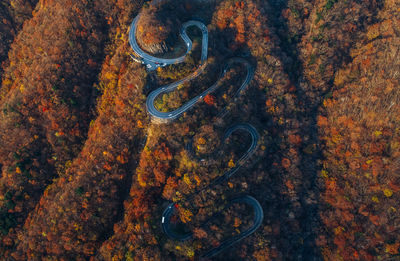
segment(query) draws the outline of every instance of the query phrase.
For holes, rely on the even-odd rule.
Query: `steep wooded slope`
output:
[[[10,1],[2,1],[0,4],[0,84],[3,72],[3,62],[6,62],[7,58],[8,51],[13,40],[16,35],[21,28],[24,21],[31,18],[34,9],[38,0],[14,0]]]
[[[106,22],[95,14],[92,3],[85,1],[52,1],[40,7],[32,19],[27,22],[13,44],[9,54],[9,64],[6,68],[2,90],[0,120],[0,162],[2,166],[2,174],[0,180],[0,211],[2,218],[1,231],[2,243],[11,247],[15,238],[15,228],[23,224],[27,215],[34,208],[47,185],[65,169],[65,165],[77,155],[85,139],[91,115],[90,109],[93,103],[92,86],[98,72],[103,50],[102,44],[104,40],[102,27]]]
[[[38,258],[77,259],[87,258],[94,255],[102,242],[109,234],[115,221],[121,214],[121,204],[124,198],[126,188],[130,183],[130,173],[137,161],[137,154],[142,147],[141,143],[144,138],[143,129],[147,126],[144,111],[144,98],[141,93],[145,80],[146,73],[136,64],[130,62],[130,58],[127,54],[130,49],[126,34],[121,36],[114,44],[118,45],[114,55],[107,56],[100,77],[99,85],[103,94],[98,101],[98,115],[89,128],[88,138],[79,154],[66,169],[57,182],[47,188],[38,206],[26,221],[17,250],[13,256],[18,259],[22,260]],[[139,5],[131,5],[132,9],[126,15],[136,11]],[[119,31],[125,32],[128,26],[124,25]]]
[[[324,143],[323,150],[324,161],[319,180],[325,187],[322,198],[325,204],[321,204],[320,214],[328,233],[320,236],[319,241],[323,254],[327,259],[364,260],[391,260],[399,255],[400,240],[398,236],[399,222],[398,206],[400,186],[399,171],[399,138],[398,123],[399,107],[400,65],[398,57],[400,52],[399,9],[400,5],[394,1],[386,1],[383,9],[379,11],[376,23],[368,27],[365,35],[351,51],[352,61],[335,75],[335,89],[332,98],[325,99],[318,120],[320,131],[320,137]]]

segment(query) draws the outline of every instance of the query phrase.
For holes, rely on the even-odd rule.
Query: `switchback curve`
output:
[[[186,32],[187,28],[191,26],[196,26],[202,31],[202,42],[201,65],[194,73],[177,82],[167,85],[161,87],[152,92],[147,98],[146,105],[149,114],[153,117],[164,120],[173,120],[192,107],[206,95],[214,91],[220,86],[218,81],[199,95],[193,98],[179,108],[171,112],[164,113],[157,110],[154,106],[154,102],[157,96],[163,93],[167,93],[175,90],[178,86],[195,78],[204,71],[207,59],[208,43],[208,31],[206,26],[202,23],[198,21],[189,21],[183,24],[180,35],[187,47],[185,54],[179,57],[167,59],[165,58],[159,58],[149,55],[140,48],[136,40],[136,36],[137,24],[141,14],[139,14],[134,19],[131,25],[129,35],[129,41],[134,53],[140,58],[131,57],[136,61],[146,65],[149,70],[153,70],[159,67],[183,62],[186,56],[192,50],[192,42]],[[253,226],[236,236],[229,238],[224,241],[217,247],[212,249],[201,257],[212,257],[246,237],[255,232],[262,223],[263,219],[263,210],[257,199],[247,195],[230,201],[230,205],[236,203],[244,203],[253,207],[254,213],[254,222]],[[253,126],[249,124],[239,124],[227,130],[224,139],[230,136],[236,129],[242,129],[249,132],[252,138],[252,144],[243,156],[239,160],[236,166],[225,173],[210,184],[210,186],[224,181],[228,179],[238,171],[244,163],[253,153],[257,147],[259,135]],[[192,233],[180,235],[169,228],[170,220],[176,205],[172,202],[163,212],[161,225],[163,230],[168,237],[178,240],[186,240],[192,238]],[[247,73],[246,77],[241,85],[235,94],[235,99],[245,89],[252,79],[254,75],[254,69],[248,61],[242,58],[237,57],[229,60],[225,66],[219,80],[224,76],[229,66],[234,63],[242,63],[246,66]]]
[[[188,27],[192,26],[196,26],[201,30],[202,34],[202,47],[201,62],[203,63],[207,60],[208,50],[208,31],[206,26],[202,23],[198,21],[192,20],[187,22],[183,24],[180,33],[180,35],[186,46],[186,50],[185,54],[179,57],[167,59],[168,58],[160,58],[152,56],[141,49],[137,42],[136,38],[136,34],[138,22],[140,15],[139,13],[134,19],[130,27],[129,35],[129,39],[130,45],[134,52],[139,58],[135,60],[147,65],[146,66],[149,70],[153,70],[159,67],[163,67],[167,65],[181,63],[185,60],[186,55],[192,50],[192,42],[186,32]]]
[[[154,105],[155,100],[160,94],[171,92],[175,90],[178,86],[195,78],[204,71],[204,66],[202,66],[192,74],[178,81],[161,87],[157,89],[150,93],[146,101],[146,105],[147,109],[151,116],[159,119],[166,120],[173,120],[177,118],[185,112],[191,108],[204,98],[206,95],[215,91],[221,86],[219,80],[210,87],[198,95],[191,99],[183,105],[177,109],[169,112],[162,112],[156,109]],[[238,96],[247,86],[250,82],[254,75],[254,70],[250,63],[245,59],[236,57],[229,60],[225,66],[219,78],[220,79],[225,76],[227,70],[232,64],[236,63],[240,63],[245,65],[247,73],[246,77],[234,96]]]
[[[208,258],[216,255],[223,250],[236,243],[255,232],[262,223],[264,214],[261,206],[257,200],[250,196],[246,195],[235,199],[230,202],[229,206],[235,203],[244,203],[252,207],[254,212],[254,224],[248,229],[233,237],[229,238],[222,242],[219,246],[208,251],[202,256]],[[225,132],[224,139],[225,140],[234,132],[238,130],[243,130],[248,132],[251,136],[251,144],[242,157],[237,162],[236,166],[225,172],[223,175],[216,179],[209,185],[202,190],[206,189],[226,181],[235,174],[252,154],[256,151],[259,139],[259,135],[255,128],[251,125],[246,123],[238,124],[230,128]],[[170,228],[170,220],[176,209],[175,203],[172,203],[167,206],[162,215],[162,223],[161,225],[164,232],[167,236],[175,240],[183,241],[191,239],[194,233],[190,232],[185,234],[179,234]]]

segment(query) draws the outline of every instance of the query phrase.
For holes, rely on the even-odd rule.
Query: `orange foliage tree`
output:
[[[327,259],[340,258],[347,260],[373,260],[377,258],[390,259],[398,255],[399,237],[393,233],[399,213],[395,202],[399,201],[400,181],[397,174],[399,169],[394,163],[400,153],[398,144],[400,137],[395,122],[400,110],[398,105],[399,91],[391,87],[400,84],[400,79],[389,72],[399,64],[398,59],[391,55],[394,49],[399,48],[398,40],[400,36],[394,28],[399,27],[399,4],[392,1],[387,1],[379,11],[375,25],[368,26],[360,45],[351,50],[352,62],[336,73],[334,82],[337,90],[333,92],[332,97],[324,100],[321,114],[326,115],[318,117],[318,124],[324,145],[324,155],[323,168],[320,173],[320,181],[325,187],[322,197],[326,204],[320,211],[321,218],[328,231],[332,241],[325,244],[323,253]]]
[[[9,64],[5,68],[4,79],[1,90],[0,137],[0,162],[3,166],[0,182],[0,214],[13,213],[14,224],[1,231],[15,240],[15,227],[22,225],[29,212],[33,210],[45,188],[57,175],[57,171],[62,172],[79,151],[86,136],[91,114],[92,94],[92,86],[100,66],[87,66],[90,59],[95,65],[101,59],[103,35],[103,22],[91,4],[86,1],[50,1],[46,4],[41,2],[32,19],[27,21],[15,40],[9,53]],[[9,239],[6,245],[1,246],[2,257],[4,250],[12,246]],[[12,6],[22,1],[11,1]]]

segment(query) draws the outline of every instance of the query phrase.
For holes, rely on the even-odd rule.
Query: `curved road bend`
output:
[[[234,167],[230,169],[221,176],[215,179],[208,187],[215,185],[224,181],[228,179],[232,176],[241,168],[248,158],[250,158],[256,150],[258,146],[259,134],[255,128],[251,124],[245,123],[240,123],[242,124],[237,124],[231,127],[225,132],[223,140],[225,141],[232,133],[238,130],[243,130],[247,132],[251,135],[251,145],[244,154],[237,162]],[[193,140],[187,144],[186,149],[189,154],[193,151]]]
[[[183,105],[177,109],[169,112],[162,112],[156,109],[154,105],[155,99],[160,95],[164,93],[168,93],[174,91],[178,86],[195,78],[204,71],[204,67],[199,68],[196,72],[184,78],[179,81],[166,85],[159,88],[150,93],[146,101],[146,105],[147,109],[151,116],[159,119],[166,120],[173,120],[179,117],[183,113],[190,109],[200,101],[208,94],[213,92],[221,86],[220,79],[225,76],[227,70],[232,64],[237,63],[241,63],[245,65],[247,72],[246,77],[234,95],[237,96],[248,86],[254,75],[254,70],[250,63],[246,60],[241,58],[231,58],[227,63],[224,68],[219,80],[210,87],[198,95],[191,99]]]
[[[248,195],[232,200],[230,204],[231,205],[235,203],[244,203],[253,207],[254,213],[254,217],[253,222],[255,223],[251,227],[237,235],[229,238],[223,241],[219,246],[208,251],[201,256],[203,258],[210,258],[218,254],[222,251],[254,233],[261,225],[263,221],[264,215],[262,207],[258,201],[254,198]]]
[[[237,162],[235,166],[226,172],[212,183],[212,185],[220,183],[227,180],[235,174],[243,165],[247,160],[249,158],[253,155],[257,148],[258,147],[259,135],[256,129],[251,125],[246,123],[241,123],[243,124],[238,124],[233,126],[227,130],[224,136],[224,140],[225,140],[234,132],[238,130],[243,130],[248,132],[251,136],[251,144],[247,151],[245,153]]]
[[[159,67],[163,67],[167,65],[173,64],[180,63],[184,61],[186,56],[192,49],[192,42],[186,32],[188,27],[192,26],[196,26],[201,30],[202,34],[202,46],[201,63],[203,64],[206,62],[208,53],[208,31],[206,26],[202,22],[192,20],[187,22],[183,24],[181,30],[180,35],[184,42],[186,46],[186,50],[185,54],[179,57],[167,59],[168,58],[160,58],[152,56],[141,49],[138,44],[136,38],[136,32],[139,18],[141,17],[139,13],[134,19],[130,27],[129,36],[129,40],[131,47],[135,53],[137,55],[141,58],[139,61],[145,64],[149,70],[153,70]]]
[[[259,202],[254,198],[248,195],[242,197],[234,199],[230,203],[226,208],[227,208],[235,203],[244,203],[252,207],[254,212],[254,216],[253,223],[254,223],[251,227],[237,235],[229,238],[220,243],[220,245],[208,251],[200,257],[205,258],[210,258],[216,255],[227,248],[231,246],[255,232],[259,228],[262,223],[264,215],[263,210]],[[189,232],[185,234],[180,234],[172,230],[169,225],[170,221],[175,209],[175,203],[171,203],[164,211],[162,217],[162,227],[165,234],[169,237],[175,240],[183,241],[191,239],[193,237],[193,233]],[[205,224],[210,221],[209,219]]]
[[[179,57],[170,59],[154,57],[144,52],[139,46],[136,40],[136,36],[137,24],[141,14],[136,16],[131,25],[129,35],[129,41],[132,48],[135,53],[140,59],[133,57],[135,61],[145,64],[148,69],[151,70],[171,64],[180,63],[184,61],[185,57],[192,49],[192,42],[186,32],[188,27],[192,26],[196,26],[202,31],[202,45],[201,62],[202,66],[192,74],[181,80],[175,83],[163,86],[152,92],[147,99],[146,103],[147,109],[152,116],[157,118],[170,120],[174,119],[192,107],[206,95],[214,91],[220,86],[219,81],[199,95],[193,98],[176,110],[166,113],[158,111],[154,106],[154,102],[157,96],[163,93],[167,93],[173,91],[180,85],[193,79],[203,72],[206,64],[208,47],[208,31],[206,26],[202,23],[198,21],[189,21],[183,24],[180,35],[187,47],[185,54]],[[257,200],[250,196],[244,196],[231,201],[230,205],[236,203],[244,203],[253,207],[254,213],[254,222],[253,226],[236,236],[229,238],[224,241],[217,247],[205,253],[202,257],[207,258],[214,256],[244,238],[254,233],[261,224],[263,219],[263,209]],[[259,136],[255,128],[249,124],[238,124],[227,130],[224,137],[225,140],[235,131],[239,129],[245,130],[249,132],[252,138],[252,144],[246,152],[238,161],[237,165],[223,174],[220,178],[218,178],[207,187],[211,186],[224,181],[228,179],[237,172],[246,160],[253,154],[257,147]],[[162,228],[168,237],[178,240],[187,240],[192,238],[192,232],[185,234],[180,234],[174,231],[170,227],[170,220],[175,208],[175,204],[171,203],[164,211],[162,217]],[[247,72],[247,76],[235,94],[238,97],[254,77],[254,69],[247,60],[240,58],[234,58],[229,60],[225,66],[220,78],[224,77],[229,67],[234,63],[242,63],[246,66]]]
[[[258,201],[249,195],[242,197],[231,201],[229,205],[236,203],[244,203],[253,207],[254,213],[254,223],[252,227],[236,236],[229,238],[224,241],[217,247],[207,252],[203,257],[211,257],[217,254],[226,248],[227,248],[256,231],[263,221],[263,210]],[[254,153],[257,148],[259,137],[259,135],[255,128],[249,124],[245,123],[235,125],[227,130],[224,136],[224,141],[234,132],[238,130],[244,130],[250,133],[252,141],[250,146],[244,154],[238,161],[235,167],[227,171],[220,177],[216,179],[204,189],[211,187],[229,179],[231,177],[239,170],[247,159]],[[162,215],[162,228],[165,234],[169,237],[176,240],[184,241],[192,238],[193,233],[189,232],[185,234],[181,234],[176,232],[170,228],[170,221],[175,209],[175,203],[171,203],[164,211]]]
[[[187,47],[186,53],[180,57],[168,59],[155,57],[150,55],[142,50],[139,46],[136,39],[136,33],[138,21],[140,17],[140,14],[136,16],[131,25],[129,33],[129,42],[134,52],[141,58],[140,62],[144,63],[149,69],[153,69],[171,64],[179,63],[183,62],[186,56],[192,49],[192,42],[186,32],[188,27],[195,26],[201,30],[202,34],[202,43],[201,62],[202,66],[193,73],[179,81],[160,87],[149,94],[146,103],[147,109],[151,116],[163,120],[173,120],[192,107],[206,95],[216,90],[220,86],[218,81],[205,91],[193,98],[176,110],[169,112],[161,112],[156,109],[154,105],[154,102],[157,97],[162,94],[174,91],[178,86],[199,76],[204,70],[204,66],[208,56],[208,28],[201,22],[192,20],[184,23],[181,30],[180,35]],[[223,78],[229,66],[234,63],[243,63],[246,67],[247,75],[244,81],[236,93],[237,96],[250,82],[254,75],[254,69],[248,61],[242,58],[231,58],[225,66],[222,74],[219,78]]]

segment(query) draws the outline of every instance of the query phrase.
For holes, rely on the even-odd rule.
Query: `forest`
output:
[[[400,260],[400,40],[400,2],[396,0],[120,0],[4,0],[0,4],[0,261],[79,260],[141,261],[146,260],[325,260]],[[140,14],[135,37],[138,44],[148,55],[169,60],[184,55],[187,49],[181,30],[183,24],[191,19],[206,25],[208,41],[206,62],[202,63],[204,32],[193,26],[188,28],[187,33],[193,44],[182,63],[159,65],[154,71],[143,65],[130,40],[131,22]],[[190,76],[194,78],[155,98],[154,109],[167,115],[216,84],[216,90],[206,95],[175,119],[161,121],[149,113],[146,99],[155,90]],[[179,234],[190,234],[189,240],[177,240],[169,236],[163,219],[168,216],[167,225]],[[254,199],[262,210],[262,219],[254,206],[239,200],[246,197]],[[212,256],[206,255],[219,248],[223,249]],[[169,206],[175,211],[167,216]]]

